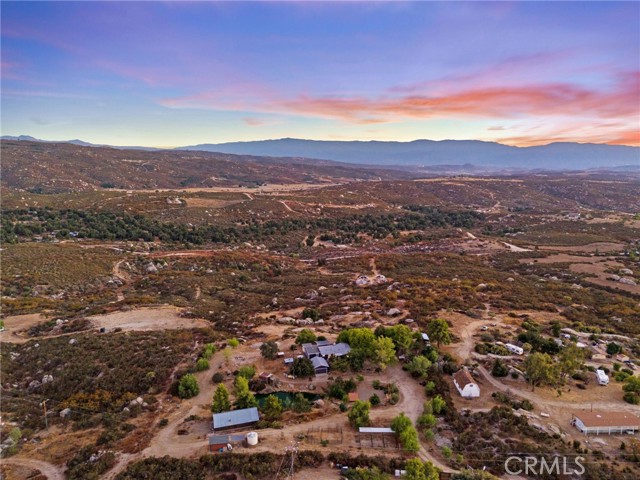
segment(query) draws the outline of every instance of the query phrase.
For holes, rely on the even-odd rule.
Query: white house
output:
[[[465,398],[476,398],[480,396],[480,391],[479,387],[472,377],[468,370],[464,368],[457,371],[453,376],[453,382],[457,389],[460,395]]]
[[[508,343],[506,343],[505,346],[511,353],[518,355],[523,355],[524,351],[521,347]]]
[[[609,381],[609,377],[605,372],[605,371],[601,369],[596,369],[596,373],[598,384],[604,386],[608,385]]]

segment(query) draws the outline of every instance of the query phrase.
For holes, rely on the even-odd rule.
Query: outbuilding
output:
[[[576,428],[586,435],[593,434],[636,434],[640,429],[640,418],[628,412],[604,411],[585,411],[573,414],[573,418],[571,422]]]
[[[329,370],[329,365],[327,361],[323,358],[321,357],[315,357],[311,359],[314,369],[316,375],[325,374],[327,374]]]
[[[453,378],[453,382],[457,389],[460,395],[465,398],[476,398],[480,396],[480,391],[479,387],[467,369],[463,368],[454,373]]]
[[[257,407],[252,407],[250,408],[236,410],[213,414],[213,430],[218,431],[231,428],[235,428],[253,425],[259,421],[259,413]]]

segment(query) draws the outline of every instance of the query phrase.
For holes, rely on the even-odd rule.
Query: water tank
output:
[[[258,444],[258,436],[257,432],[250,432],[246,434],[247,444],[250,446],[254,446]]]

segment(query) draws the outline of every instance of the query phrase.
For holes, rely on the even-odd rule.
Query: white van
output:
[[[599,386],[600,385],[604,385],[602,386],[608,385],[609,381],[609,377],[605,372],[605,371],[601,369],[596,369],[596,374]]]

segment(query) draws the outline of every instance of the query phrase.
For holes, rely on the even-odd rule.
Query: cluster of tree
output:
[[[1,221],[0,241],[11,244],[21,238],[30,238],[36,235],[55,232],[58,237],[65,238],[72,234],[79,238],[92,238],[104,240],[142,240],[149,241],[157,238],[163,241],[199,244],[210,242],[228,243],[253,240],[257,241],[298,231],[322,232],[334,231],[341,236],[366,233],[376,238],[384,238],[389,235],[397,235],[399,231],[424,229],[449,226],[469,228],[480,216],[474,211],[445,212],[433,207],[412,207],[411,213],[376,215],[361,215],[357,214],[336,218],[290,219],[264,221],[253,219],[241,226],[220,227],[215,225],[191,226],[157,221],[144,216],[125,213],[93,212],[69,209],[55,210],[48,208],[39,208],[4,210]]]
[[[376,328],[375,335],[379,337],[387,337],[392,340],[397,354],[401,355],[409,353],[414,345],[416,340],[420,338],[420,334],[417,332],[414,333],[408,326],[402,324],[399,324],[389,327],[380,326]]]
[[[392,339],[388,337],[377,337],[371,329],[367,328],[353,328],[342,331],[338,336],[337,341],[349,344],[351,348],[349,355],[349,360],[351,365],[354,370],[360,370],[363,366],[366,360],[374,362],[381,368],[385,368],[396,360],[394,343]]]
[[[408,417],[403,412],[392,420],[391,424],[391,428],[396,434],[404,450],[411,452],[416,452],[420,449],[420,445],[417,431]]]
[[[552,386],[564,381],[575,373],[583,364],[585,360],[585,351],[571,343],[562,349],[555,359],[550,355],[546,353],[535,352],[529,355],[525,361],[525,374],[527,381],[532,387],[532,392],[536,386],[547,385]]]
[[[276,359],[279,350],[278,345],[275,341],[267,341],[262,344],[260,348],[261,354],[265,359],[272,360]]]

